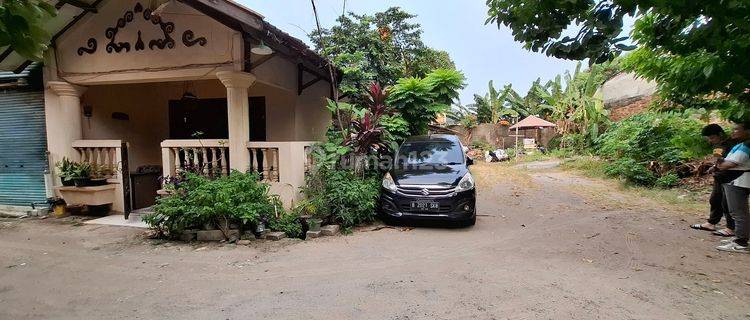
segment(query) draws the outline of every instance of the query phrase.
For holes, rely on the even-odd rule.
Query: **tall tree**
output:
[[[45,52],[48,47],[51,35],[43,28],[43,23],[47,20],[56,15],[56,8],[43,0],[4,0],[0,2],[0,48],[8,46],[25,58],[37,61],[41,61]]]
[[[373,80],[385,86],[397,84],[398,79],[412,77],[422,78],[435,69],[455,69],[455,65],[446,52],[426,47],[421,38],[422,31],[420,25],[411,21],[417,17],[397,7],[393,7],[373,15],[362,15],[351,13],[338,17],[336,26],[309,34],[318,51],[331,58],[345,73],[341,90],[352,95],[364,91]]]
[[[661,96],[677,103],[677,107],[707,107],[721,109],[730,118],[750,118],[750,61],[746,56],[750,49],[750,42],[747,37],[750,32],[750,2],[738,0],[710,1],[582,0],[578,1],[560,0],[487,0],[489,18],[486,23],[509,26],[517,42],[524,42],[527,49],[559,58],[579,60],[590,59],[590,63],[599,63],[612,59],[623,51],[636,49],[631,43],[636,43],[639,49],[626,59],[626,66],[644,78],[657,81]],[[622,36],[624,20],[629,17],[636,17],[635,27],[632,37]]]
[[[604,107],[603,100],[598,90],[601,86],[604,68],[592,68],[586,71],[582,71],[580,62],[572,74],[566,71],[564,77],[558,76],[544,86],[537,87],[537,93],[544,102],[542,106],[550,111],[550,118],[561,125],[557,128],[563,135],[578,134],[583,138],[584,142],[589,144],[594,141],[609,123],[607,111]]]

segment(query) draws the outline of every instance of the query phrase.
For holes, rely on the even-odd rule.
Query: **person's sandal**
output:
[[[699,230],[716,232],[717,231],[714,227],[713,229],[711,228],[706,227],[702,224],[696,224],[689,226],[693,229]]]
[[[715,235],[723,237],[734,237],[734,233],[729,229],[721,229],[723,230],[718,230],[711,233],[714,235]]]

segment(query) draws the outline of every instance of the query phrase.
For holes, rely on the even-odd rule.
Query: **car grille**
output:
[[[454,187],[425,186],[424,186],[397,186],[397,192],[402,195],[408,196],[423,197],[445,197],[453,195],[455,191]],[[429,194],[424,194],[424,189],[428,190]]]

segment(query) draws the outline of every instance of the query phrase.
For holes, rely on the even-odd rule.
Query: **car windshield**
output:
[[[444,140],[442,141],[421,141],[405,142],[398,151],[398,163],[404,165],[423,165],[427,164],[438,165],[454,165],[464,163],[463,154],[460,146],[456,143]]]

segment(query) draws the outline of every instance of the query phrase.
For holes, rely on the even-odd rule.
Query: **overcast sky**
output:
[[[575,68],[575,62],[547,57],[543,54],[529,52],[513,40],[510,30],[504,27],[499,29],[494,25],[485,25],[486,9],[485,0],[438,1],[432,0],[346,0],[346,10],[358,13],[372,13],[386,10],[388,7],[397,6],[417,16],[414,20],[421,25],[424,32],[422,38],[428,46],[447,51],[455,62],[458,69],[464,72],[467,78],[468,85],[461,95],[462,104],[472,103],[474,93],[483,94],[487,92],[487,84],[489,80],[494,80],[496,88],[510,82],[519,93],[524,94],[534,80],[540,77],[545,81],[566,70]],[[289,0],[279,1],[257,0],[236,0],[265,16],[266,20],[283,30],[311,44],[306,34],[316,27],[310,0]],[[343,10],[343,0],[316,0],[322,27],[330,27]]]

